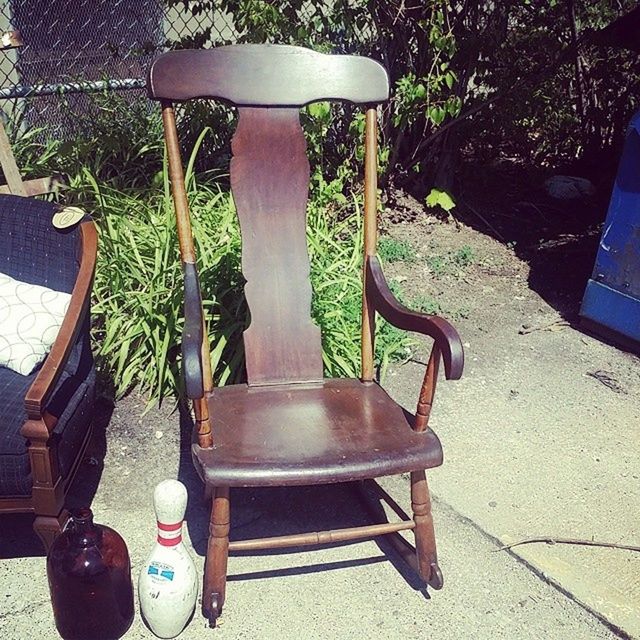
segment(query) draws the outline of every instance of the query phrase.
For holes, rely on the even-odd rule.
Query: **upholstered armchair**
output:
[[[89,304],[96,257],[97,237],[93,222],[87,219],[69,229],[59,230],[52,225],[52,218],[58,207],[53,203],[11,195],[1,195],[0,200],[0,273],[12,280],[48,288],[71,296],[54,341],[43,362],[30,371],[21,373],[0,364],[0,513],[30,512],[35,515],[34,528],[47,549],[66,521],[65,498],[90,436],[92,423],[95,385],[95,371],[89,336]],[[2,322],[0,317],[0,349],[3,337]],[[4,317],[9,314],[5,296]],[[46,306],[46,295],[42,299]]]

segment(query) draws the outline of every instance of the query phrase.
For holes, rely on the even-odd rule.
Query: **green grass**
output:
[[[442,306],[434,299],[424,295],[420,295],[410,300],[408,306],[413,310],[414,310],[431,315],[440,315],[444,313]]]
[[[441,316],[451,321],[456,321],[464,318],[468,318],[470,314],[470,308],[464,305],[460,307],[453,308],[443,305],[435,299],[428,296],[420,295],[413,298],[408,302],[407,306],[413,310],[419,311],[431,315],[436,315]]]
[[[339,215],[327,213],[325,207],[316,205],[312,200],[309,208],[308,227],[308,242],[311,261],[311,278],[314,291],[312,302],[312,316],[322,329],[323,358],[327,375],[357,377],[360,371],[360,338],[361,316],[362,223],[358,199],[354,198],[351,204]],[[406,357],[411,343],[409,336],[378,317],[376,327],[375,358],[383,377],[389,363]]]
[[[181,367],[180,339],[183,323],[183,287],[173,206],[165,166],[161,185],[123,190],[98,181],[86,170],[73,182],[73,201],[81,201],[88,210],[95,211],[99,235],[99,253],[94,290],[94,339],[102,369],[112,378],[118,397],[135,387],[152,402],[181,395],[183,391]],[[242,332],[249,323],[240,264],[241,239],[232,197],[228,192],[211,183],[199,184],[190,161],[186,173],[203,299],[208,325],[214,377],[218,385],[240,381],[244,377]],[[359,201],[355,198],[339,211],[321,206],[312,198],[308,211],[308,241],[313,291],[311,315],[321,329],[325,373],[329,376],[358,376],[360,371],[361,277],[362,229]],[[411,343],[408,335],[379,319],[376,340],[376,358],[383,376],[389,363],[406,357]]]
[[[401,261],[408,262],[414,262],[416,259],[416,252],[409,242],[388,236],[384,236],[379,239],[377,250],[378,255],[384,263],[392,263]]]
[[[478,257],[472,246],[465,245],[459,249],[442,254],[428,255],[425,260],[427,266],[433,275],[438,276],[459,274],[478,262]]]
[[[182,393],[182,379],[180,368],[180,338],[183,322],[182,308],[183,296],[182,277],[173,211],[169,197],[161,190],[135,190],[123,191],[93,182],[88,178],[98,210],[99,253],[94,290],[94,339],[102,365],[112,375],[118,396],[135,386],[152,400]],[[212,351],[212,363],[219,384],[238,380],[241,374],[242,352],[241,333],[247,321],[239,265],[240,240],[230,196],[214,187],[203,187],[191,196],[193,231],[199,249],[199,266],[204,306],[208,317]]]
[[[183,322],[183,285],[173,207],[156,116],[137,117],[135,128],[117,126],[111,131],[106,123],[125,119],[126,110],[109,102],[101,105],[105,127],[98,127],[100,138],[92,136],[64,146],[54,142],[40,143],[38,130],[18,138],[21,161],[31,175],[48,175],[64,165],[69,173],[69,189],[63,193],[66,203],[80,205],[93,214],[99,233],[98,261],[94,286],[93,333],[100,369],[113,383],[118,397],[135,388],[152,402],[183,394],[180,345]],[[325,374],[329,376],[359,376],[360,364],[362,225],[359,198],[345,196],[346,188],[335,181],[314,183],[308,209],[308,242],[313,292],[311,315],[321,330]],[[240,263],[241,239],[233,201],[226,188],[195,174],[196,154],[212,129],[206,129],[199,135],[185,170],[205,313],[207,320],[215,382],[220,385],[241,381],[245,373],[242,333],[249,322]],[[375,356],[382,377],[390,362],[406,358],[411,343],[409,336],[378,318]],[[393,249],[400,260],[416,255],[409,246],[401,244]]]

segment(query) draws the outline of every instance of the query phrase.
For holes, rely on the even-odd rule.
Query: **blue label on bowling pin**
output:
[[[174,572],[173,567],[165,564],[156,562],[152,562],[149,566],[147,572],[149,575],[158,576],[167,580],[173,581],[174,577]]]

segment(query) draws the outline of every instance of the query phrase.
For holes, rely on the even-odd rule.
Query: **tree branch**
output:
[[[546,543],[551,545],[556,544],[564,544],[613,548],[640,552],[640,546],[590,540],[583,539],[544,537],[537,537],[522,540],[502,546],[492,551],[495,552],[510,549],[516,546],[533,543]]]

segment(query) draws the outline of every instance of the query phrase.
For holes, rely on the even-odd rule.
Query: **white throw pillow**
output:
[[[30,284],[16,280],[0,272],[0,366],[5,366],[23,375],[28,375],[44,358],[51,348],[57,336],[71,298],[70,294],[56,291],[42,286]]]

